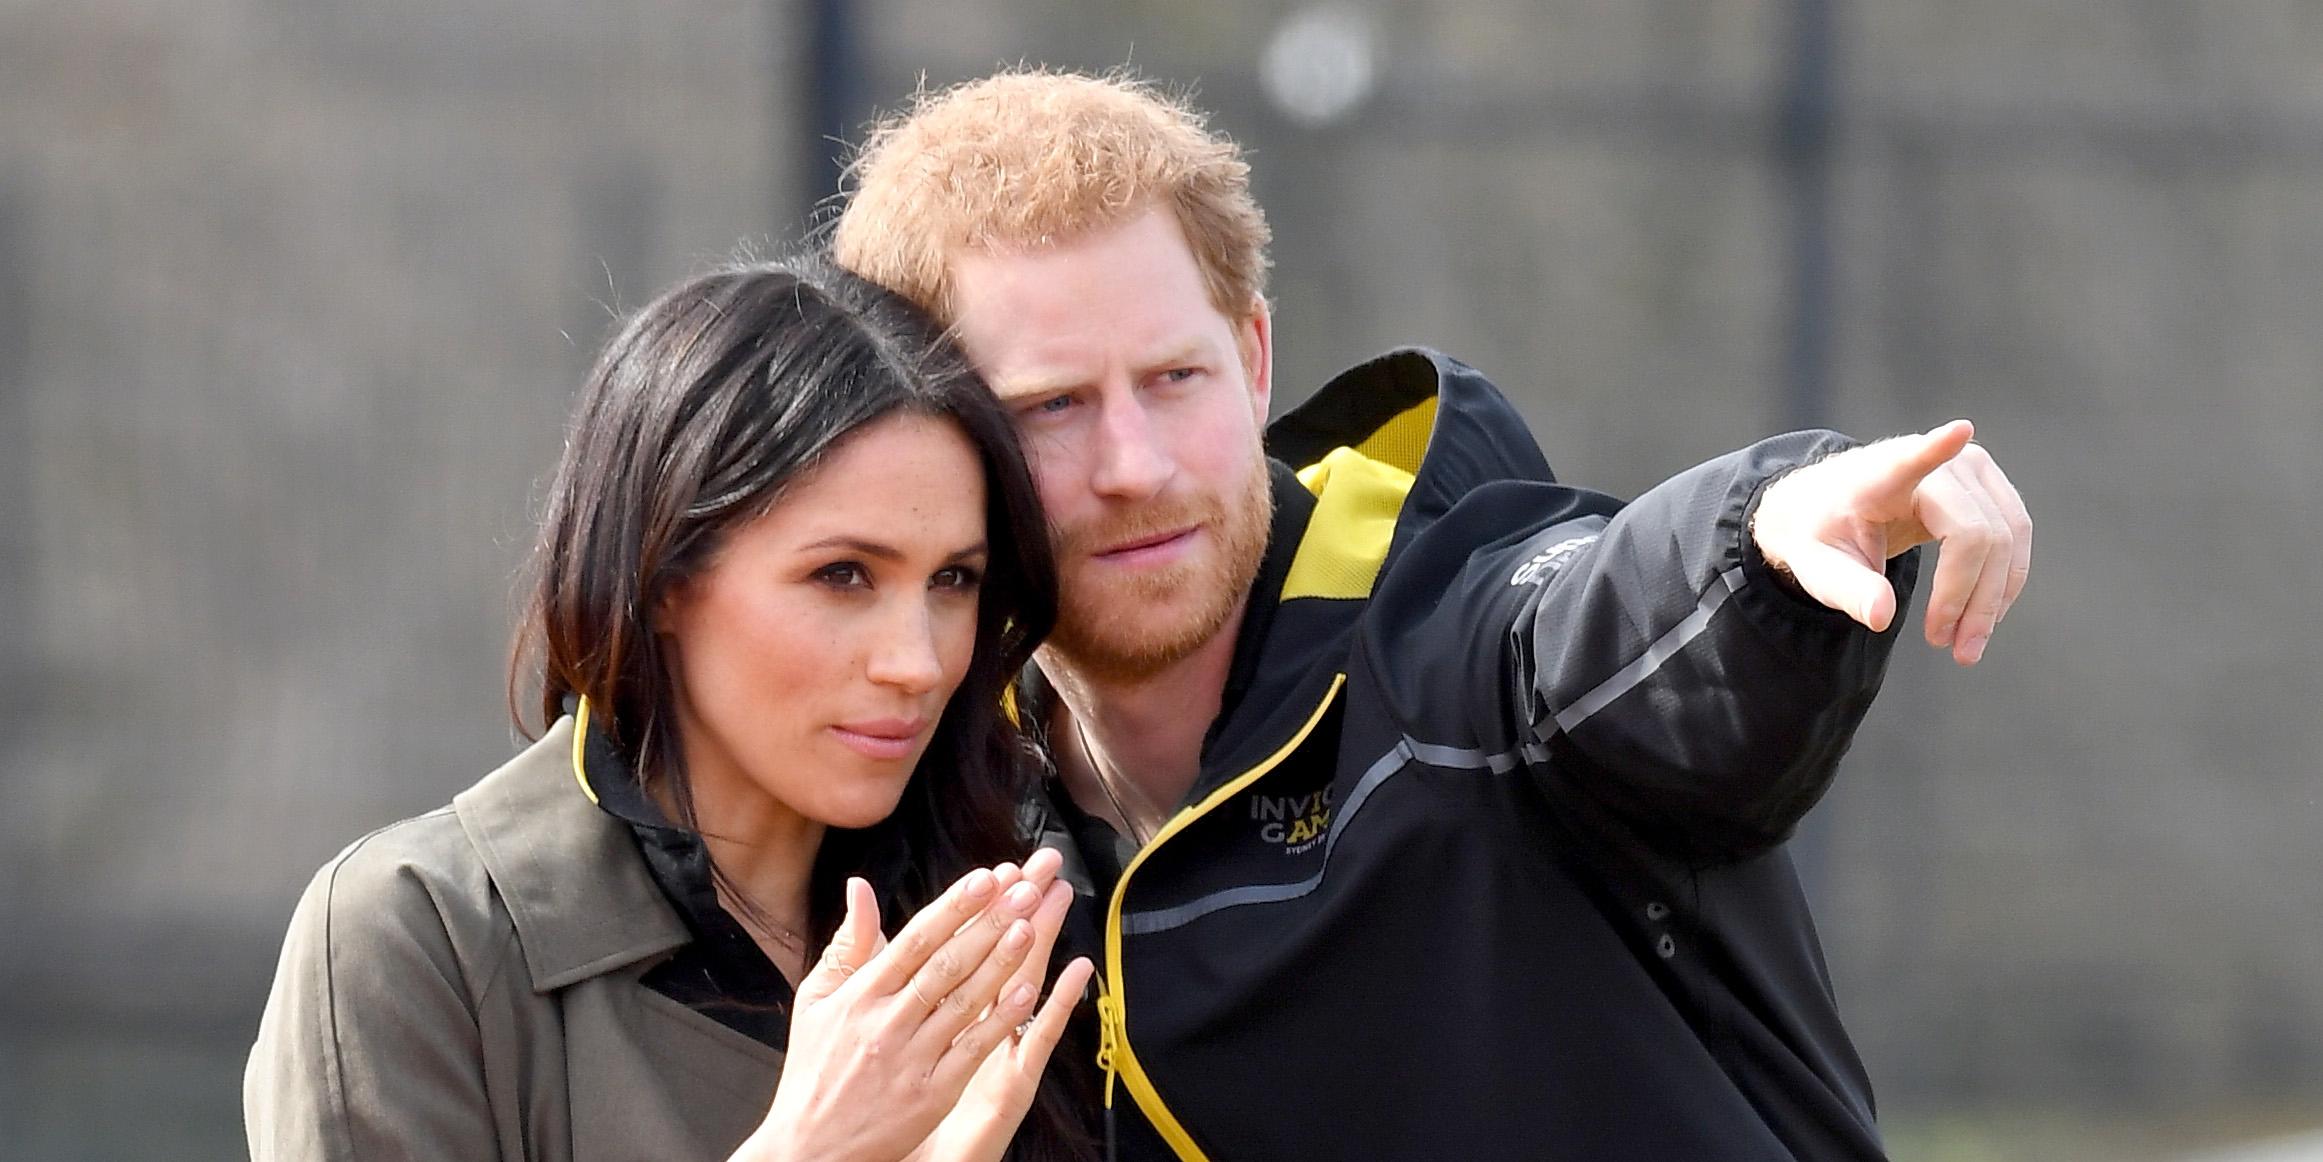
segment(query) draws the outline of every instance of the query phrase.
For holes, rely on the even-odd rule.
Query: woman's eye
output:
[[[936,588],[964,591],[972,591],[979,587],[983,579],[981,571],[968,566],[953,566],[939,571],[932,579],[932,586]]]
[[[857,562],[837,562],[818,569],[813,575],[816,580],[824,583],[847,588],[868,587],[870,580],[868,571]]]

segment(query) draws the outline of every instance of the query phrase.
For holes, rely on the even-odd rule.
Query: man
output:
[[[1266,231],[1238,152],[1180,103],[1121,80],[1015,72],[927,97],[868,142],[834,240],[840,261],[926,305],[946,321],[1020,421],[1057,542],[1063,611],[1023,703],[1057,756],[1051,817],[1088,866],[1108,1101],[1123,1158],[1879,1158],[1868,1081],[1844,1033],[1784,840],[1823,790],[1880,680],[1921,542],[1940,541],[1926,637],[1970,665],[2025,582],[2031,531],[2014,490],[1961,423],[1861,448],[1830,432],[1777,437],[1680,474],[1629,504],[1557,484],[1513,408],[1473,370],[1428,351],[1396,351],[1346,373],[1269,427],[1271,321],[1264,293]]]

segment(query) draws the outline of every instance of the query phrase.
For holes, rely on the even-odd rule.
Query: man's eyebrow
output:
[[[1006,402],[1073,390],[1087,385],[1081,378],[1071,373],[1035,371],[1005,379],[989,378],[988,382],[995,395]],[[1211,357],[1209,345],[1199,340],[1190,340],[1137,358],[1133,364],[1141,374],[1208,362]]]
[[[995,396],[1004,401],[1010,401],[1068,390],[1072,387],[1071,377],[1060,376],[1027,376],[1004,381],[990,380],[990,386]]]
[[[1196,339],[1164,350],[1155,356],[1141,359],[1138,366],[1146,370],[1161,370],[1205,362],[1209,357],[1208,345]]]

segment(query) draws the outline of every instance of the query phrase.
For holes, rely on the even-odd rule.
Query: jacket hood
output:
[[[1554,476],[1523,418],[1491,382],[1462,362],[1427,348],[1407,347],[1390,351],[1337,375],[1311,397],[1269,425],[1266,436],[1269,453],[1303,471],[1326,461],[1335,449],[1344,448],[1417,477],[1412,500],[1436,509],[1484,482],[1514,478],[1550,481]]]
[[[1524,419],[1490,382],[1466,364],[1426,348],[1399,348],[1339,374],[1308,400],[1270,424],[1266,434],[1268,454],[1292,466],[1318,503],[1281,596],[1287,602],[1301,597],[1366,598],[1381,565],[1399,546],[1475,488],[1493,481],[1516,479],[1551,482],[1555,479]]]

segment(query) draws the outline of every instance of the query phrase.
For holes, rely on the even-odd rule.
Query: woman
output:
[[[439,810],[366,836],[321,871],[298,906],[244,1084],[254,1158],[998,1158],[1075,1156],[1087,1148],[1071,1103],[1040,1075],[1092,970],[1076,959],[1036,1011],[1040,981],[1070,897],[1053,851],[1026,856],[1014,815],[1031,759],[1001,704],[1007,684],[1053,619],[1056,588],[1038,502],[1007,418],[956,353],[896,297],[813,261],[745,266],[688,281],[631,318],[598,362],[581,401],[547,508],[516,670],[538,682],[546,731],[532,747]],[[879,918],[917,914],[888,941]]]

